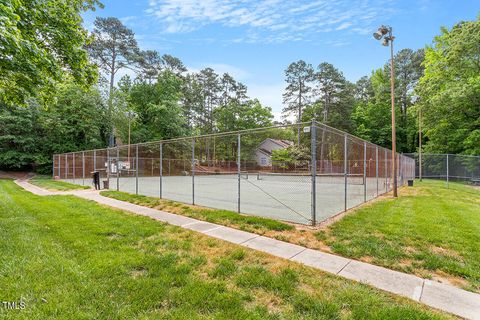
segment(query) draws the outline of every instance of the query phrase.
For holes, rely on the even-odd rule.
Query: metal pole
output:
[[[85,185],[85,152],[82,151],[82,185]]]
[[[384,149],[384,160],[385,182],[385,189],[387,193],[388,191],[388,162],[387,158],[388,156],[387,149]]]
[[[364,142],[364,161],[363,168],[364,173],[363,171],[364,187],[364,202],[366,202],[367,196],[367,191],[366,186],[367,188],[367,175],[366,162],[367,164],[366,158],[367,146],[365,140]]]
[[[419,180],[422,181],[422,109],[420,104],[419,109]]]
[[[392,154],[393,162],[392,160],[393,188],[393,197],[397,197],[397,172],[396,161],[397,157],[396,152],[396,129],[395,114],[394,83],[394,59],[393,42],[394,38],[392,34],[392,28],[390,28],[389,33],[390,38],[391,64],[391,102],[392,124]]]
[[[93,171],[96,171],[96,150],[94,150],[93,153],[93,158],[94,166]]]
[[[192,203],[194,206],[195,202],[195,138],[193,138],[192,141],[192,161],[191,165],[192,175]]]
[[[55,154],[53,154],[52,157],[52,179],[54,179],[55,175]]]
[[[237,203],[237,210],[239,214],[241,210],[241,136],[239,133],[237,136],[237,164],[238,180],[238,184]]]
[[[58,162],[58,177],[61,178],[61,155],[59,155],[57,156],[58,160],[57,160]]]
[[[446,161],[446,173],[447,189],[449,186],[449,154],[447,154]]]
[[[110,184],[109,186],[110,178],[111,169],[110,156],[110,149],[107,148],[106,150],[107,152],[107,168],[106,172],[107,178],[107,184],[110,190]]]
[[[160,156],[159,177],[160,175],[159,182],[159,197],[162,198],[162,191],[163,184],[162,186],[163,170],[163,145],[164,144],[160,143]]]
[[[375,162],[376,178],[376,196],[380,195],[379,194],[379,183],[378,178],[379,178],[378,157],[378,146],[376,146],[376,155],[375,153],[376,158]]]
[[[119,148],[117,145],[117,149],[116,162],[116,176],[117,174],[116,181],[117,179],[116,187],[116,191],[119,191],[119,186],[120,168],[120,159],[119,152]]]
[[[69,155],[65,154],[65,179],[68,179],[68,156]]]
[[[312,179],[311,184],[312,182],[311,189],[311,215],[312,225],[315,226],[316,222],[316,179],[317,171],[316,173],[317,167],[316,158],[317,154],[316,149],[316,126],[315,121],[312,121],[311,128],[311,175]],[[319,160],[322,161],[322,159]]]
[[[72,171],[73,175],[73,182],[75,185],[75,173],[76,175],[75,171],[76,167],[75,166],[75,153],[72,153],[73,161],[73,171],[72,169],[73,173]]]
[[[136,193],[138,196],[138,170],[139,172],[138,167],[138,143],[136,146],[136,151],[135,160],[136,164],[135,165],[136,181]]]
[[[348,142],[347,140],[347,136],[345,133],[344,138],[344,209],[346,212],[347,208],[347,179],[348,171],[347,173],[348,167],[348,157],[347,146]]]

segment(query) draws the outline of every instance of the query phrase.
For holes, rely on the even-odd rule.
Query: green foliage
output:
[[[272,124],[273,116],[271,108],[263,107],[258,100],[249,100],[244,103],[240,103],[232,101],[226,105],[222,105],[214,111],[214,117],[217,128],[220,132],[224,132],[258,128],[271,126]]]
[[[70,1],[56,0],[39,1],[7,0],[0,3],[0,99],[10,105],[25,105],[30,97],[40,97],[44,100],[51,100],[59,82],[69,75],[78,83],[84,86],[92,85],[96,80],[97,75],[95,66],[88,61],[87,54],[83,48],[88,42],[87,32],[82,26],[81,12],[93,9],[101,3],[96,0],[74,0]]]
[[[421,78],[420,83],[416,90],[420,96],[425,132],[428,139],[426,149],[430,152],[480,154],[480,86],[480,65],[479,61],[480,51],[478,44],[480,40],[480,17],[474,21],[460,22],[450,30],[442,28],[441,35],[435,37],[433,45],[427,48],[425,54],[425,75]]]
[[[310,100],[310,96],[313,89],[311,83],[314,79],[315,76],[313,66],[302,60],[299,61],[291,63],[285,71],[286,83],[288,84],[283,95],[283,102],[286,106],[283,111],[286,114],[295,114],[299,123],[302,119],[302,114],[303,110],[308,104]]]
[[[51,170],[52,154],[57,153],[103,147],[108,136],[108,119],[102,97],[97,89],[84,90],[81,86],[68,82],[58,89],[54,100],[57,101],[47,109],[39,106],[35,100],[29,100],[27,107],[8,107],[4,106],[0,108],[0,152],[0,168],[7,169],[33,169],[43,173]]]
[[[140,82],[133,85],[127,94],[128,108],[136,114],[132,127],[132,143],[173,138],[181,136],[187,133],[186,124],[180,104],[182,79],[177,76],[170,71],[167,70],[160,73],[156,83],[152,83]],[[125,124],[122,128],[118,128],[122,141],[127,142],[128,128]]]
[[[311,157],[309,148],[308,148],[303,145],[298,146],[294,145],[287,148],[272,150],[271,160],[273,164],[282,168],[290,168],[295,162],[298,166],[300,160],[301,161],[310,160]]]

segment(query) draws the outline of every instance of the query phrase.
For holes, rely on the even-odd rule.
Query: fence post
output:
[[[238,180],[238,184],[237,203],[237,210],[239,214],[241,210],[241,136],[239,133],[237,136],[237,166]]]
[[[315,226],[316,222],[316,178],[317,172],[316,174],[317,167],[316,158],[317,154],[316,149],[316,125],[315,121],[312,121],[311,128],[311,175],[312,179],[311,184],[312,182],[311,189],[311,215],[312,225]],[[320,159],[321,162],[324,159]]]
[[[85,153],[86,152],[82,151],[82,185],[85,185]]]
[[[68,154],[65,154],[65,179],[68,179]]]
[[[57,155],[58,167],[58,176],[60,180],[61,178],[61,155]]]
[[[364,172],[363,171],[364,193],[364,202],[366,202],[367,196],[367,171],[366,167],[367,161],[366,162],[367,145],[365,140],[364,143],[364,162],[363,166]]]
[[[449,188],[449,154],[447,154],[446,157],[446,174],[447,188]]]
[[[73,161],[73,168],[72,172],[73,176],[73,182],[75,185],[75,177],[76,179],[75,174],[76,173],[75,170],[76,172],[75,168],[76,170],[75,163],[75,153],[72,153]]]
[[[191,165],[192,175],[192,204],[195,205],[195,138],[193,138],[192,141],[192,161]]]
[[[55,154],[53,154],[52,157],[52,179],[54,179],[55,175]]]
[[[384,149],[384,162],[385,180],[385,189],[387,193],[388,191],[388,163],[387,165],[388,160],[388,156],[387,149]]]
[[[93,152],[93,171],[96,171],[96,148]]]
[[[163,174],[163,143],[160,143],[160,156],[159,177],[159,197],[162,198],[162,194],[163,180],[162,182]]]
[[[347,135],[345,133],[344,138],[344,209],[346,212],[347,208],[347,185],[348,167],[348,154],[347,147],[348,143],[347,139]]]
[[[135,165],[136,181],[135,179],[136,187],[136,195],[138,195],[138,170],[139,172],[138,163],[138,158],[139,160],[138,153],[138,143],[136,146]]]
[[[116,179],[117,181],[116,186],[116,190],[119,191],[119,185],[120,169],[121,169],[120,166],[119,148],[117,145],[116,156],[116,175],[117,175]]]
[[[106,149],[107,153],[107,168],[106,172],[107,178],[107,183],[110,190],[110,180],[111,166],[110,153],[110,149],[108,148]]]
[[[376,161],[375,159],[376,166],[375,171],[376,169],[376,196],[380,195],[379,194],[379,184],[378,177],[379,179],[378,157],[378,146],[376,146]]]

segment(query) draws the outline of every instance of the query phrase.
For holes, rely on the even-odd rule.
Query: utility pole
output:
[[[376,40],[379,40],[383,39],[382,45],[386,46],[390,46],[391,59],[390,60],[391,66],[390,70],[391,94],[391,111],[392,133],[392,164],[393,186],[393,196],[398,198],[397,187],[397,165],[396,142],[396,126],[395,115],[394,76],[394,60],[393,41],[395,38],[392,33],[392,27],[382,25],[373,35]]]

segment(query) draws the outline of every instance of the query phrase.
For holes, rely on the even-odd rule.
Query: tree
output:
[[[358,136],[379,145],[387,148],[391,148],[391,112],[390,79],[389,71],[385,68],[375,70],[370,78],[369,90],[371,90],[373,95],[368,100],[368,102],[362,101],[357,101],[352,116],[352,118],[355,123],[355,128],[354,133]],[[397,150],[400,152],[406,151],[406,145],[401,141],[397,141]],[[401,123],[396,122],[396,129],[400,136],[405,130]],[[398,119],[401,113],[399,105],[396,105],[396,116]]]
[[[177,58],[168,54],[164,54],[162,57],[162,64],[164,69],[168,70],[177,76],[181,76],[183,73],[187,71],[187,69],[179,58]]]
[[[342,73],[331,64],[324,62],[319,65],[317,73],[315,74],[316,86],[315,91],[317,100],[313,108],[314,113],[313,118],[318,119],[319,116],[325,124],[331,125],[340,129],[347,130],[351,129],[351,114],[354,102],[354,86],[349,83],[344,77]]]
[[[201,89],[201,104],[199,105],[200,109],[199,110],[195,110],[200,127],[200,133],[213,133],[215,128],[214,124],[213,113],[214,109],[219,105],[220,99],[220,91],[221,89],[219,81],[219,77],[212,68],[205,68],[200,71],[196,76],[196,80],[199,84]]]
[[[5,0],[0,3],[0,96],[2,100],[10,105],[25,105],[29,97],[37,97],[47,100],[54,94],[57,84],[69,74],[77,83],[86,87],[96,82],[97,74],[95,66],[88,61],[87,53],[83,48],[89,41],[86,30],[82,26],[81,13],[101,5],[97,0],[74,0],[70,1],[50,0],[41,1]]]
[[[214,111],[214,116],[217,127],[220,132],[236,131],[271,126],[273,118],[273,116],[271,108],[263,107],[257,99],[253,99],[240,104],[233,101],[226,105],[222,105]]]
[[[157,78],[163,67],[163,62],[162,58],[159,53],[155,50],[140,51],[138,58],[139,72],[139,78],[146,81],[150,83]]]
[[[298,61],[290,64],[285,71],[287,86],[283,95],[283,102],[287,106],[283,109],[283,113],[287,115],[293,113],[297,113],[297,122],[302,122],[302,112],[304,108],[308,103],[310,98],[310,94],[312,90],[310,83],[314,78],[314,71],[312,65],[302,60]],[[301,128],[299,126],[298,131],[298,145],[300,145],[300,132]]]
[[[425,73],[421,78],[416,90],[420,97],[425,132],[428,139],[426,149],[431,152],[480,154],[480,45],[480,16],[474,21],[460,22],[451,29],[442,28],[440,35],[435,37],[433,45],[426,48],[425,55]]]
[[[52,154],[104,147],[107,140],[108,130],[108,119],[105,105],[99,91],[93,88],[86,91],[82,86],[76,84],[71,80],[67,80],[64,84],[60,85],[53,99],[56,103],[50,103],[47,109],[43,107],[35,100],[29,99],[26,107],[10,106],[0,108],[0,164],[0,168],[11,169],[34,170],[45,173],[50,172],[52,161]]]
[[[137,115],[132,131],[132,139],[133,143],[155,140],[176,138],[187,133],[185,121],[180,103],[181,95],[182,80],[170,71],[166,70],[160,73],[155,83],[140,82],[133,85],[130,90],[129,100],[129,109],[134,111]],[[126,141],[127,132],[123,130],[119,133],[123,141]]]
[[[118,18],[112,17],[105,18],[97,17],[94,23],[94,29],[92,34],[93,40],[89,47],[90,56],[109,77],[109,95],[112,93],[114,85],[114,79],[117,72],[123,68],[129,67],[139,59],[139,51],[137,43],[135,39],[133,31],[124,26]]]
[[[97,17],[94,23],[93,37],[93,41],[89,46],[90,55],[98,65],[109,77],[109,106],[110,118],[113,119],[113,107],[112,102],[114,86],[115,76],[118,71],[123,68],[132,68],[132,64],[136,63],[140,60],[140,53],[134,35],[133,31],[125,27],[118,18],[110,17],[107,18]],[[115,129],[112,125],[109,145],[113,147],[115,138]]]

